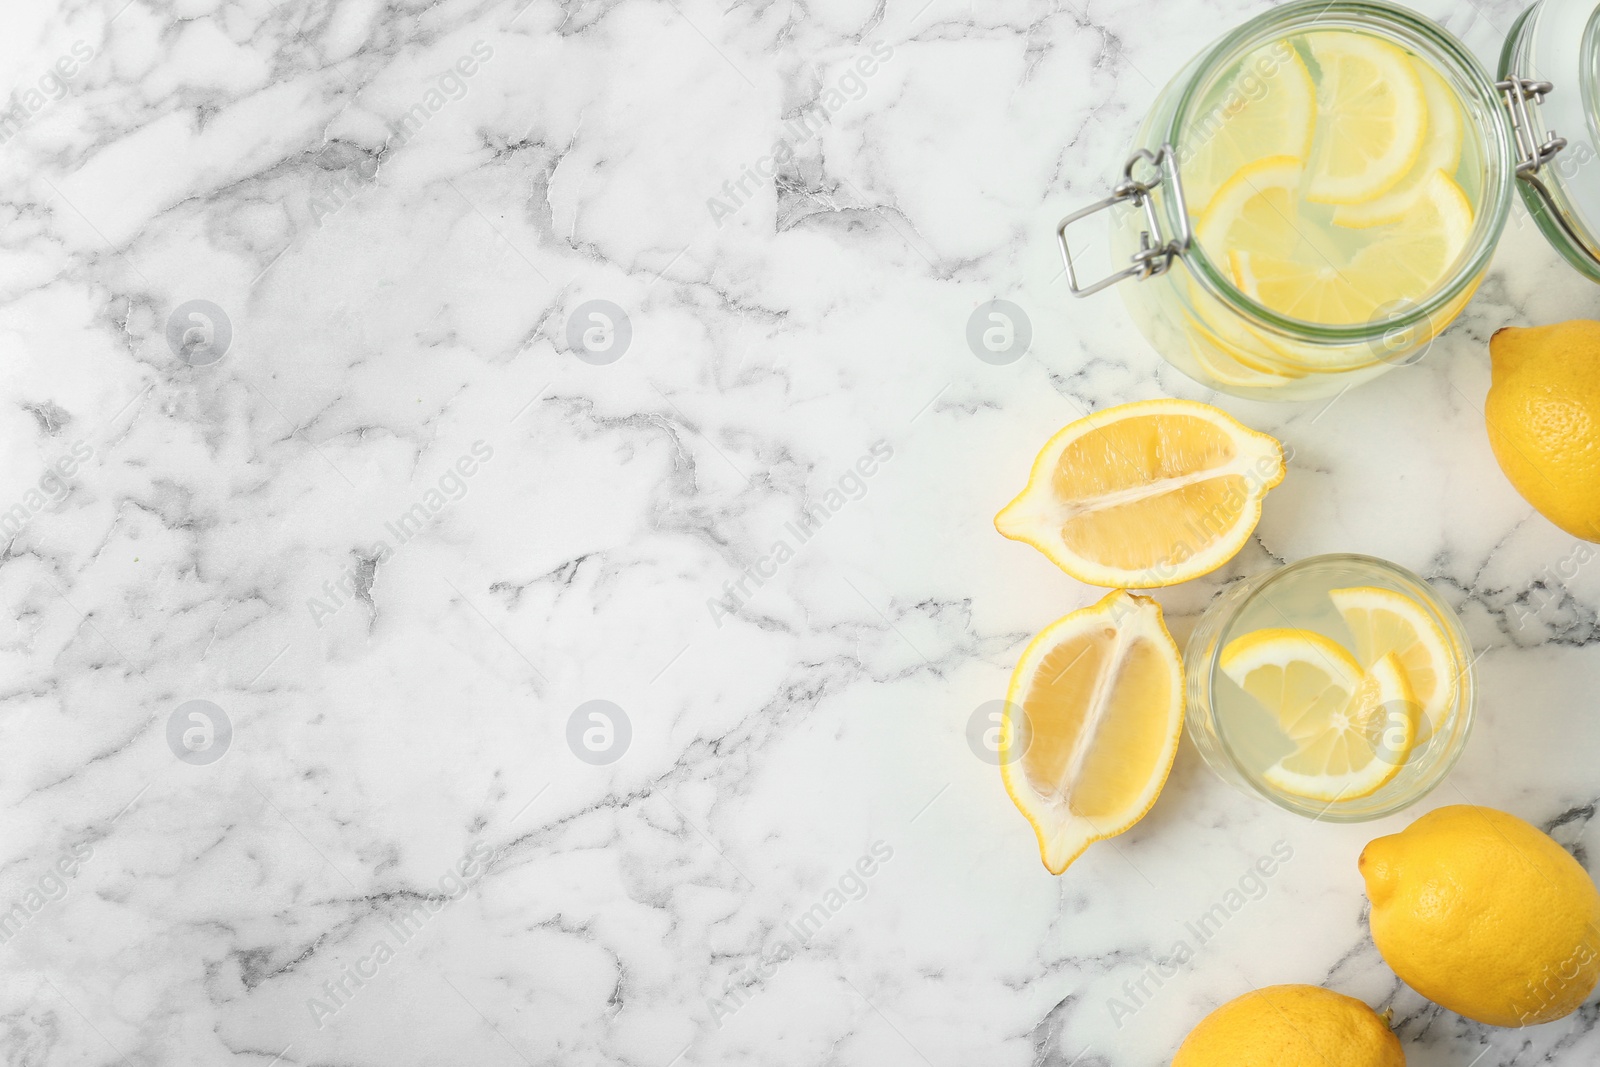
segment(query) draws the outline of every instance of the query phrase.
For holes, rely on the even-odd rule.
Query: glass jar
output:
[[[1576,180],[1582,169],[1596,161],[1600,145],[1600,8],[1591,0],[1545,0],[1525,10],[1514,25],[1502,51],[1498,69],[1503,86],[1516,81],[1536,91],[1527,97],[1538,110],[1522,128],[1557,131],[1544,135],[1539,165],[1522,168],[1519,189],[1531,214],[1552,245],[1574,268],[1600,283],[1600,183],[1592,170],[1583,182]]]
[[[1456,763],[1466,744],[1475,712],[1476,690],[1472,651],[1455,613],[1415,574],[1385,560],[1354,554],[1331,554],[1308,558],[1233,584],[1209,606],[1191,634],[1184,653],[1187,733],[1206,762],[1219,776],[1242,791],[1312,819],[1336,822],[1364,821],[1392,814],[1414,803],[1439,784]],[[1358,644],[1331,595],[1334,591],[1363,593],[1373,590],[1409,601],[1431,629],[1439,658],[1449,663],[1426,710],[1411,704],[1384,711],[1413,716],[1414,727],[1397,739],[1388,727],[1373,758],[1398,768],[1386,784],[1364,795],[1330,800],[1299,796],[1276,786],[1265,769],[1275,757],[1271,745],[1288,743],[1266,708],[1240,706],[1254,701],[1221,669],[1224,652],[1233,640],[1261,630],[1311,630],[1355,652]]]
[[[1220,39],[1181,69],[1159,96],[1135,140],[1135,151],[1111,196],[1062,220],[1057,235],[1073,294],[1086,297],[1120,282],[1130,315],[1164,359],[1210,388],[1253,399],[1300,400],[1330,396],[1425,354],[1433,338],[1458,316],[1481,282],[1508,218],[1514,185],[1519,184],[1540,225],[1569,262],[1600,281],[1600,225],[1600,182],[1583,189],[1571,177],[1593,156],[1600,66],[1600,9],[1595,0],[1543,0],[1517,22],[1496,83],[1457,38],[1424,17],[1388,3],[1299,0],[1265,13]],[[1343,325],[1318,324],[1282,315],[1246,295],[1227,266],[1228,248],[1207,248],[1195,235],[1195,217],[1207,205],[1191,203],[1184,186],[1185,162],[1216,128],[1218,88],[1240,81],[1244,63],[1295,34],[1337,30],[1359,33],[1393,45],[1439,74],[1464,121],[1464,143],[1474,145],[1471,231],[1454,265],[1427,294],[1384,304],[1367,321]],[[1068,227],[1103,210],[1110,213],[1112,261],[1130,265],[1098,282],[1081,284],[1068,243]],[[1543,112],[1560,100],[1561,118],[1583,142],[1570,152],[1566,140],[1546,131]],[[1572,46],[1573,25],[1580,27],[1581,49]]]

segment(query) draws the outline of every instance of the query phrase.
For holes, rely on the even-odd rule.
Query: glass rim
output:
[[[1509,217],[1515,179],[1514,146],[1502,99],[1481,63],[1451,33],[1415,12],[1380,0],[1297,0],[1254,17],[1213,43],[1186,82],[1160,140],[1177,146],[1199,100],[1199,90],[1251,51],[1277,37],[1305,28],[1291,25],[1303,21],[1308,26],[1340,19],[1400,40],[1446,68],[1468,86],[1481,109],[1470,117],[1483,139],[1486,172],[1472,235],[1449,280],[1413,306],[1365,323],[1342,325],[1317,324],[1282,315],[1249,298],[1195,241],[1180,255],[1193,278],[1216,300],[1255,324],[1294,341],[1338,345],[1359,345],[1425,325],[1432,334],[1433,319],[1461,297],[1488,266]],[[1175,215],[1174,197],[1163,197],[1162,213],[1172,232],[1184,232]],[[1386,361],[1376,353],[1371,361],[1344,369],[1354,370]]]
[[[1289,812],[1323,822],[1350,823],[1370,821],[1392,815],[1417,803],[1446,779],[1464,753],[1476,716],[1477,688],[1470,643],[1456,613],[1439,597],[1425,579],[1406,568],[1383,558],[1357,553],[1327,553],[1299,559],[1262,574],[1231,609],[1229,620],[1218,627],[1214,644],[1204,665],[1206,711],[1217,727],[1212,731],[1223,755],[1250,792]],[[1368,811],[1342,813],[1334,807],[1339,801],[1328,802],[1318,809],[1315,802],[1298,803],[1267,788],[1246,770],[1216,718],[1214,687],[1228,625],[1276,582],[1310,566],[1332,563],[1366,566],[1385,571],[1425,592],[1429,614],[1438,618],[1448,638],[1466,664],[1458,677],[1454,722],[1445,742],[1449,747],[1418,791],[1397,796],[1390,802]]]

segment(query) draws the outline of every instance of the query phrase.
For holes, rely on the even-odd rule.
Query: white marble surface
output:
[[[1425,807],[1470,799],[1549,825],[1590,864],[1600,736],[1600,573],[1502,481],[1480,425],[1493,329],[1600,313],[1600,293],[1561,265],[1520,213],[1480,298],[1428,358],[1326,406],[1264,406],[1211,396],[1157,360],[1114,298],[1070,302],[1051,245],[1055,219],[1104,190],[1167,70],[1266,3],[898,0],[721,5],[695,0],[337,0],[39,0],[0,13],[0,60],[24,110],[1,148],[0,511],[10,515],[0,588],[15,628],[0,650],[0,901],[23,906],[0,950],[0,1042],[6,1063],[41,1065],[886,1064],[1136,1067],[1162,1064],[1205,1011],[1255,984],[1321,982],[1396,1010],[1412,1067],[1594,1063],[1596,1007],[1530,1032],[1493,1031],[1428,1006],[1394,979],[1371,946],[1354,858],[1368,838],[1404,825],[1317,826],[1230,792],[1185,744],[1162,800],[1135,830],[1054,878],[965,729],[973,709],[997,696],[1029,634],[1097,596],[990,526],[1048,433],[1093,408],[1160,394],[1209,399],[1294,446],[1295,459],[1250,548],[1214,578],[1161,593],[1180,639],[1221,584],[1280,560],[1340,549],[1381,554],[1430,576],[1460,610],[1481,658],[1482,715],[1465,759]],[[1279,841],[1293,859],[1128,1020],[1110,1010]],[[1027,310],[1031,353],[1008,367],[979,362],[964,339],[971,310],[997,296]],[[225,358],[191,367],[168,348],[167,319],[186,300],[212,301],[232,325]],[[620,360],[596,366],[571,354],[568,319],[592,299],[624,308],[633,336]],[[568,747],[568,717],[597,698],[624,709],[632,740],[614,763],[592,766]],[[192,699],[216,704],[233,728],[221,759],[193,766],[169,748],[169,721]],[[1519,4],[1424,4],[1490,60]],[[826,522],[804,541],[785,525],[820,503]],[[791,125],[819,104],[829,116],[813,136]],[[799,142],[774,169],[774,142]]]

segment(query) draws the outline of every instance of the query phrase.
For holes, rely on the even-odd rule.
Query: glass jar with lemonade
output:
[[[1063,220],[1057,231],[1073,292],[1083,297],[1119,281],[1131,314],[1165,359],[1204,384],[1237,395],[1266,399],[1326,397],[1416,356],[1459,314],[1483,277],[1510,210],[1511,190],[1521,177],[1530,203],[1552,205],[1542,225],[1573,264],[1591,263],[1600,279],[1600,242],[1573,190],[1578,185],[1554,163],[1568,142],[1542,130],[1541,109],[1555,86],[1510,73],[1495,83],[1460,42],[1430,20],[1386,3],[1304,1],[1276,9],[1244,25],[1192,60],[1162,92],[1136,139],[1136,148],[1112,197]],[[1582,45],[1592,61],[1576,63],[1565,91],[1590,114],[1575,135],[1593,136],[1600,34],[1596,0],[1547,0],[1519,23],[1502,66],[1550,64],[1550,25],[1587,25]],[[1130,264],[1109,279],[1081,285],[1068,243],[1067,228],[1102,209],[1111,212],[1113,262]]]

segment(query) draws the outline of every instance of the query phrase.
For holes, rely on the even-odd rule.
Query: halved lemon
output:
[[[1281,445],[1273,437],[1248,429],[1216,407],[1192,401],[1161,399],[1124,404],[1080,419],[1053,435],[1036,457],[1026,488],[995,517],[996,528],[1003,536],[1032,545],[1078,581],[1113,588],[1147,588],[1170,585],[1203,575],[1223,565],[1241,549],[1258,523],[1264,494],[1282,481],[1285,469]]]
[[[1414,204],[1435,170],[1454,175],[1460,162],[1463,146],[1464,122],[1457,95],[1451,91],[1440,74],[1430,66],[1417,61],[1415,66],[1421,82],[1426,108],[1426,130],[1417,163],[1393,188],[1378,197],[1358,203],[1341,204],[1334,209],[1332,222],[1343,227],[1364,228],[1398,222]]]
[[[1316,131],[1311,152],[1306,198],[1313,203],[1356,204],[1371,201],[1392,190],[1417,163],[1427,129],[1427,113],[1423,86],[1416,67],[1405,52],[1377,38],[1345,31],[1311,33],[1304,39],[1319,70]]]
[[[1245,57],[1233,74],[1191,117],[1181,140],[1180,163],[1191,210],[1203,209],[1217,189],[1236,171],[1240,161],[1283,155],[1304,160],[1310,151],[1315,121],[1316,89],[1303,60],[1287,40],[1263,46]]]
[[[1414,203],[1399,222],[1394,223],[1342,265],[1329,260],[1315,261],[1299,253],[1287,256],[1262,248],[1237,249],[1230,251],[1230,265],[1239,288],[1266,307],[1295,319],[1329,325],[1348,325],[1374,322],[1397,298],[1421,298],[1446,277],[1471,236],[1474,213],[1464,193],[1445,173],[1436,170],[1424,182]],[[1278,248],[1288,244],[1288,236],[1279,239]]]
[[[1295,748],[1260,775],[1269,785],[1293,796],[1328,802],[1359,799],[1378,791],[1397,775],[1415,744],[1419,711],[1399,658],[1388,653],[1366,672],[1342,645],[1318,633],[1301,629],[1271,628],[1251,632],[1227,644],[1218,664],[1227,675],[1275,717]]]
[[[1455,697],[1456,685],[1455,657],[1449,651],[1450,641],[1427,611],[1412,598],[1388,589],[1376,587],[1357,587],[1331,590],[1329,595],[1354,638],[1356,659],[1366,667],[1393,653],[1398,659],[1433,732],[1438,732]]]
[[[1045,868],[1058,875],[1092,843],[1127,831],[1151,808],[1167,778],[1178,746],[1183,720],[1182,664],[1178,650],[1164,624],[1161,609],[1152,599],[1117,590],[1094,605],[1061,618],[1032,639],[1011,677],[999,748],[1003,782],[1010,797],[1035,830]]]

